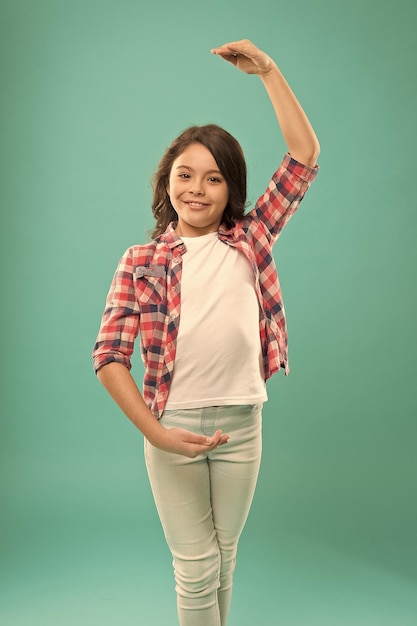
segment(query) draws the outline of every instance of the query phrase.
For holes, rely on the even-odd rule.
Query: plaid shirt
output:
[[[143,394],[145,400],[157,418],[161,416],[168,397],[176,357],[176,340],[180,321],[182,256],[186,251],[185,244],[175,232],[175,223],[171,223],[163,235],[150,243],[129,248],[120,260],[109,291],[99,333],[93,352],[95,370],[110,362],[120,362],[130,369],[135,339],[139,331],[142,357],[145,367]],[[286,154],[279,168],[272,178],[265,192],[258,200],[254,208],[229,231],[221,225],[217,234],[221,241],[240,250],[249,260],[255,276],[255,287],[261,311],[259,328],[262,348],[265,380],[282,367],[288,376],[287,326],[280,285],[271,248],[290,217],[294,214],[319,168],[304,166]]]

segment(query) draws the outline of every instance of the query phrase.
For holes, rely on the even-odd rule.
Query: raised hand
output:
[[[275,62],[265,53],[248,40],[244,39],[236,42],[227,43],[217,48],[212,49],[211,52],[219,56],[247,74],[257,74],[263,83],[273,105],[282,134],[292,157],[301,163],[314,167],[320,151],[319,143],[314,131],[304,111]]]
[[[219,56],[232,64],[240,70],[248,74],[256,74],[260,75],[269,73],[275,66],[274,61],[265,53],[256,47],[253,43],[246,39],[235,42],[227,43],[217,48],[212,49],[211,52]]]

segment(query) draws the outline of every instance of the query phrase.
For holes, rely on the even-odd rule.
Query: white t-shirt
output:
[[[221,242],[216,232],[198,237],[182,237],[187,250],[182,256],[181,301],[181,310],[174,371],[166,409],[192,408],[225,405],[261,403],[267,399],[262,363],[262,352],[259,331],[259,305],[255,290],[255,277],[249,262],[244,255],[233,247]]]

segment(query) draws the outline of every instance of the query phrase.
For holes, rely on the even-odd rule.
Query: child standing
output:
[[[246,190],[246,165],[240,145],[229,133],[215,125],[188,128],[170,145],[162,159],[154,179],[153,212],[157,222],[151,243],[129,248],[120,261],[111,286],[93,355],[97,376],[126,415],[144,435],[146,465],[159,517],[173,558],[180,626],[227,626],[238,541],[251,506],[261,459],[261,410],[266,397],[265,380],[282,367],[288,375],[287,329],[280,287],[271,247],[300,203],[317,172],[318,140],[305,114],[274,61],[246,39],[221,46],[211,51],[248,74],[257,74],[267,90],[289,151],[254,208],[245,216]],[[134,342],[138,332],[145,369],[143,396],[139,391],[129,371]]]

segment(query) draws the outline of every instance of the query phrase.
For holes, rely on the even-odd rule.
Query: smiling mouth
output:
[[[187,201],[186,203],[190,208],[195,209],[201,209],[209,205],[200,203],[197,202]]]

